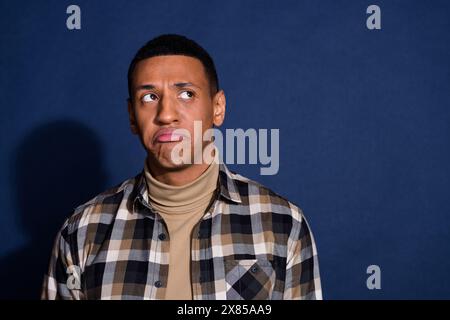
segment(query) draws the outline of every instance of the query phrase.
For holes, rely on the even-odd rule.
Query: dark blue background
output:
[[[274,176],[259,176],[259,166],[229,166],[235,170],[266,185],[302,207],[312,226],[318,247],[324,295],[327,299],[365,298],[450,298],[450,59],[450,1],[333,1],[54,1],[0,1],[1,64],[0,155],[0,296],[12,298],[38,298],[43,274],[47,267],[53,236],[71,209],[107,188],[135,175],[142,167],[145,154],[137,138],[130,133],[125,100],[127,96],[126,70],[134,53],[144,42],[161,33],[181,33],[196,40],[209,51],[215,60],[221,84],[227,95],[227,113],[224,128],[280,128],[280,172]],[[71,3],[81,6],[82,30],[70,32],[66,27],[66,9]],[[382,15],[382,30],[371,31],[366,28],[366,8],[372,4],[380,5]],[[368,290],[366,268],[372,264],[380,265],[382,274],[381,290]]]

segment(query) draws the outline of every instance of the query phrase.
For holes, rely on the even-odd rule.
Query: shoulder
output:
[[[88,227],[94,224],[97,226],[104,225],[109,225],[115,217],[118,208],[122,201],[126,199],[133,190],[140,175],[126,180],[102,192],[86,202],[76,207],[71,214],[66,220],[61,230],[62,237],[69,237],[74,234],[85,234],[88,232],[80,232],[81,229],[88,229]]]
[[[300,206],[289,200],[284,196],[274,191],[269,187],[264,185],[259,182],[232,171],[229,171],[229,175],[233,180],[236,186],[243,205],[249,205],[250,210],[258,208],[263,211],[269,211],[274,214],[283,215],[290,217],[294,223],[301,223],[304,218],[304,213]]]
[[[262,223],[264,230],[269,230],[282,237],[287,237],[289,247],[295,244],[297,240],[303,239],[306,244],[314,242],[311,230],[307,219],[301,207],[284,196],[274,191],[270,188],[256,181],[234,172],[229,171],[229,176],[233,181],[239,195],[242,201],[240,205],[246,206],[246,210],[237,210],[241,212],[247,212],[251,215],[255,215],[260,218],[254,221],[260,221],[257,223]]]

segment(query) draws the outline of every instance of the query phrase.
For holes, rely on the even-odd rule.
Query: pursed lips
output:
[[[185,136],[179,132],[174,132],[178,129],[174,128],[165,128],[158,130],[154,137],[153,142],[156,143],[177,142],[182,141]]]

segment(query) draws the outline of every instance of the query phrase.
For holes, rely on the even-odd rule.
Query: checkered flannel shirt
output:
[[[321,287],[316,247],[310,228],[300,208],[262,185],[229,170],[225,164],[220,164],[218,186],[214,199],[202,218],[193,229],[191,240],[191,258],[190,273],[192,288],[193,300],[306,299],[322,299]],[[41,299],[164,299],[169,267],[170,236],[165,223],[148,201],[148,190],[143,171],[135,177],[122,183],[118,186],[100,194],[88,202],[76,208],[72,215],[67,219],[56,237],[48,272],[45,276]]]

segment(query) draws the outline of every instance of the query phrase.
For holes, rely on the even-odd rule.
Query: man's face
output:
[[[220,126],[224,120],[225,106],[225,97],[222,90],[212,96],[209,82],[202,64],[198,59],[192,57],[177,55],[168,55],[149,58],[138,62],[133,73],[132,96],[128,104],[131,129],[133,133],[139,135],[141,142],[148,153],[150,164],[169,170],[173,170],[187,166],[174,164],[171,158],[172,149],[179,143],[174,135],[168,134],[164,135],[163,129],[186,129],[191,139],[191,155],[194,155],[194,121],[201,121],[202,127],[202,134],[214,125]],[[204,141],[201,147],[205,147],[210,142]]]

